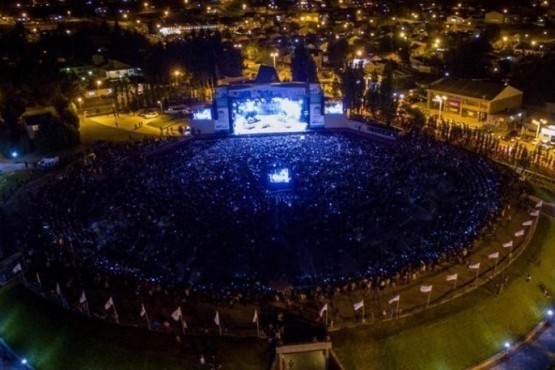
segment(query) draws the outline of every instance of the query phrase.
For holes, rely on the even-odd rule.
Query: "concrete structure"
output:
[[[513,87],[491,82],[456,78],[444,78],[432,83],[428,88],[427,101],[427,107],[433,114],[433,110],[437,110],[440,117],[446,112],[450,117],[461,118],[462,120],[469,119],[479,123],[497,126],[505,124],[509,121],[509,117],[521,108],[523,93]]]

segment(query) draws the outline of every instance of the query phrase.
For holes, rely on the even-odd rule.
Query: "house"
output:
[[[496,11],[491,11],[487,13],[486,13],[484,18],[484,22],[487,24],[501,24],[505,23],[505,18],[504,14],[501,13]]]
[[[42,125],[49,124],[52,120],[57,114],[54,107],[26,108],[25,112],[20,116],[20,120],[26,130],[28,136],[31,140],[35,139],[40,131]]]

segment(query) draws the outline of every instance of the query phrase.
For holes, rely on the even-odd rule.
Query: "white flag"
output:
[[[541,208],[543,205],[543,200],[540,200],[535,206],[535,208]]]
[[[535,210],[531,212],[530,211],[530,216],[534,217],[538,217],[539,215],[539,210]]]
[[[432,287],[434,286],[431,285],[423,285],[420,287],[420,291],[423,293],[427,293],[432,291]]]
[[[182,317],[181,307],[179,307],[172,313],[171,317],[176,321],[179,321]]]
[[[456,280],[458,279],[458,275],[456,272],[455,274],[447,275],[446,280],[447,281],[451,281]]]
[[[396,302],[400,301],[400,295],[398,295],[394,297],[387,302],[390,304],[394,303],[392,302]]]
[[[216,311],[216,314],[214,318],[214,323],[219,326],[220,326],[220,320],[219,313],[220,312]]]
[[[470,269],[479,269],[480,267],[480,263],[476,263],[472,265],[469,265],[468,268]]]
[[[107,301],[104,306],[105,310],[109,310],[114,304],[112,297],[110,297]]]
[[[20,263],[19,263],[12,269],[13,273],[17,273],[22,271],[22,267]]]
[[[56,283],[56,292],[60,297],[61,295],[61,289],[59,283]]]
[[[326,303],[321,309],[319,313],[319,316],[322,317],[325,311],[326,313],[328,309],[328,304]]]
[[[511,239],[511,241],[504,243],[503,246],[504,248],[508,248],[513,247],[513,242]]]
[[[519,230],[521,231],[517,231],[514,235],[515,237],[519,237],[524,236],[524,230]]]
[[[499,257],[499,252],[494,252],[496,253],[489,254],[488,257],[490,259],[498,259]]]
[[[354,303],[353,308],[354,306],[354,311],[358,311],[360,309],[364,307],[364,300],[362,300],[359,302]]]
[[[254,312],[254,315],[252,321],[253,323],[257,323],[258,321],[258,314],[256,309]]]
[[[83,290],[79,300],[79,303],[82,304],[88,301],[87,300],[87,299],[84,291]]]
[[[141,304],[141,306],[140,317],[144,317],[146,314],[146,310],[144,304]]]
[[[524,226],[532,226],[533,222],[532,220],[529,220],[524,222],[521,224]]]

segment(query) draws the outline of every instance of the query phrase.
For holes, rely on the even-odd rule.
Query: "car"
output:
[[[150,112],[145,113],[143,117],[147,119],[151,119],[157,117],[158,117],[159,114],[158,113],[154,111],[150,111]]]
[[[55,156],[57,157],[45,157],[40,160],[39,159],[38,165],[39,167],[44,168],[52,168],[59,164],[59,157]]]

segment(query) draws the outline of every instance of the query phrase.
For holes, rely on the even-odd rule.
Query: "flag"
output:
[[[514,235],[515,237],[519,237],[524,236],[524,230],[519,230],[521,231],[517,231]]]
[[[387,302],[390,304],[392,304],[394,302],[399,302],[400,298],[400,295],[398,295],[394,297]]]
[[[257,323],[258,321],[258,314],[256,309],[254,312],[254,315],[252,321],[253,323]]]
[[[37,283],[40,285],[38,286],[42,286],[42,285],[39,274],[38,273],[37,271],[36,275]]]
[[[447,275],[446,280],[447,281],[451,281],[456,280],[458,279],[458,275],[456,272],[455,274]]]
[[[214,323],[219,326],[220,326],[220,320],[219,313],[220,312],[216,311],[216,314],[214,318]]]
[[[87,299],[84,291],[83,290],[79,300],[79,303],[82,304],[88,301],[87,300]]]
[[[432,291],[432,287],[434,286],[431,285],[423,285],[420,287],[420,291],[423,293],[427,293]]]
[[[535,208],[541,208],[543,205],[543,200],[540,200],[535,206]]]
[[[480,267],[480,263],[476,263],[472,265],[469,265],[468,268],[470,269],[479,269]]]
[[[114,304],[112,297],[110,297],[107,301],[104,306],[105,310],[109,310]]]
[[[325,311],[326,313],[328,309],[328,304],[326,303],[321,309],[319,313],[319,316],[322,317]]]
[[[141,304],[141,307],[140,316],[143,317],[146,315],[146,310],[144,304]]]
[[[505,248],[513,247],[513,242],[511,239],[511,241],[504,243],[503,246]]]
[[[171,315],[171,317],[176,321],[178,321],[182,318],[182,314],[181,309],[179,306]]]
[[[521,224],[524,226],[532,226],[533,222],[532,220],[529,220],[524,222]]]
[[[496,253],[489,254],[488,257],[490,259],[495,259],[499,258],[499,252],[494,252]]]
[[[22,272],[22,268],[21,263],[19,263],[13,268],[12,272],[13,270],[13,274],[14,273]]]
[[[538,217],[539,215],[539,210],[535,210],[531,212],[530,211],[530,216],[534,217]]]
[[[354,311],[358,311],[360,309],[364,307],[364,300],[359,301],[361,302],[357,302],[352,306],[354,307]]]
[[[56,292],[60,297],[61,295],[61,289],[59,283],[56,283]]]

